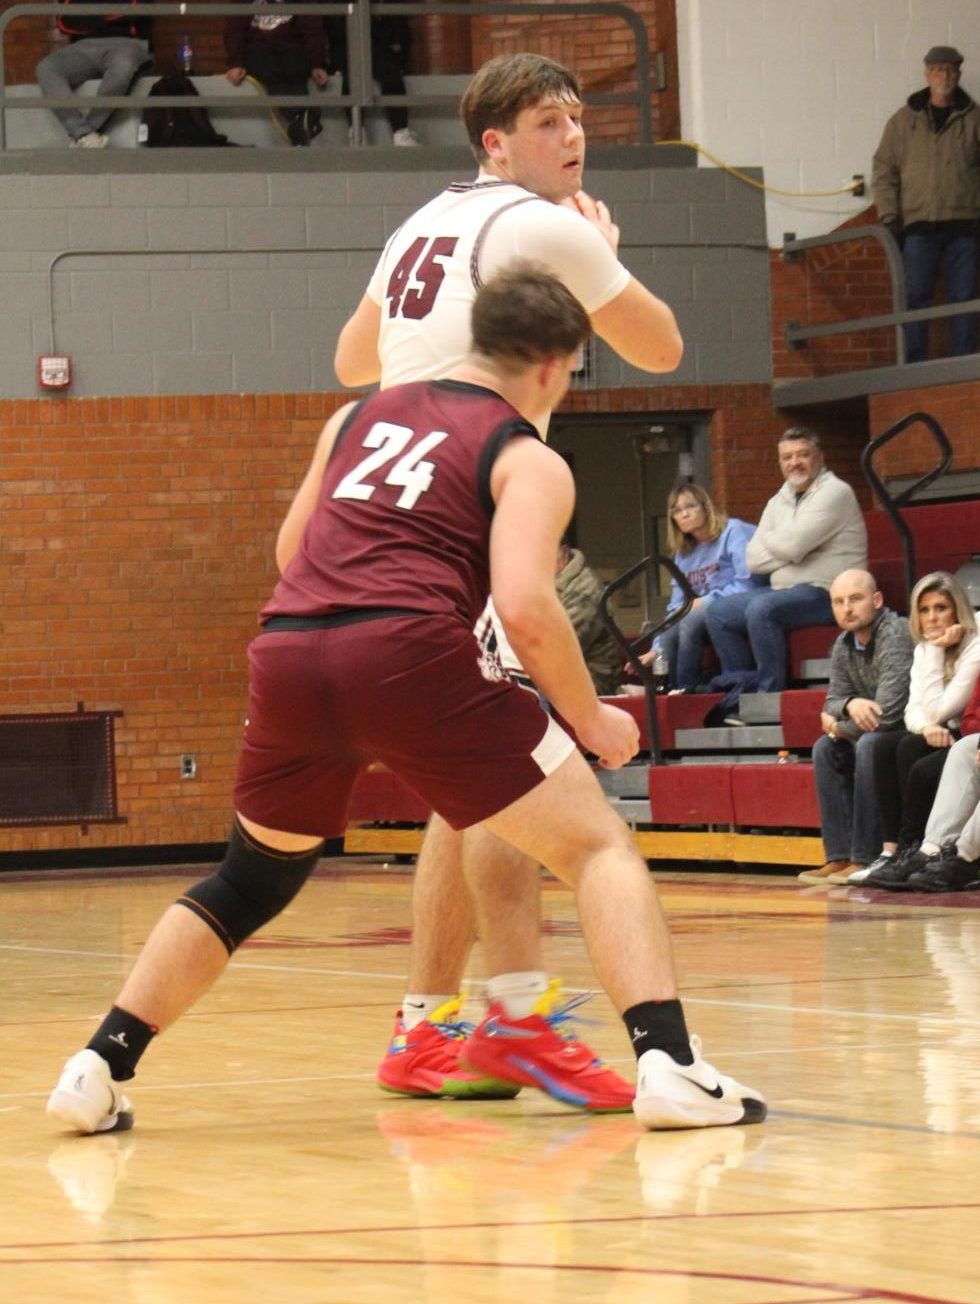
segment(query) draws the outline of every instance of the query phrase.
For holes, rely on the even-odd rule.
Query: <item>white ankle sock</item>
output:
[[[403,997],[402,1010],[402,1018],[406,1031],[410,1031],[425,1019],[429,1019],[438,1008],[449,1001],[456,999],[456,994],[440,994],[432,995],[408,993]]]
[[[488,981],[486,989],[489,1001],[502,1004],[507,1015],[514,1019],[526,1018],[532,1013],[537,1002],[548,990],[548,977],[543,971],[519,971],[492,976]]]

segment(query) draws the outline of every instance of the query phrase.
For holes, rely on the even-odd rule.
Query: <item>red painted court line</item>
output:
[[[228,1259],[200,1256],[131,1256],[0,1260],[0,1265],[49,1264],[149,1264],[156,1266],[171,1264],[199,1264],[213,1267],[225,1263],[234,1266],[245,1265],[378,1267],[382,1265],[409,1268],[440,1268],[491,1270],[538,1271],[549,1273],[590,1274],[752,1283],[758,1285],[787,1286],[808,1290],[811,1284],[794,1278],[698,1270],[650,1268],[600,1264],[565,1264],[484,1260],[373,1257],[367,1258],[312,1256],[282,1257],[237,1255]],[[901,1304],[970,1304],[949,1297],[927,1296],[877,1287],[857,1287],[825,1282],[814,1282],[811,1289],[834,1292],[832,1298],[839,1300],[858,1300],[879,1299]],[[806,1304],[816,1304],[809,1296]]]
[[[796,1217],[811,1218],[815,1216],[893,1213],[924,1213],[980,1209],[980,1201],[906,1205],[812,1207],[793,1209],[764,1209],[709,1213],[630,1214],[593,1217],[522,1220],[518,1222],[499,1220],[457,1223],[413,1223],[351,1227],[299,1228],[263,1231],[202,1233],[153,1236],[129,1236],[97,1241],[70,1240],[46,1242],[0,1243],[0,1252],[37,1249],[102,1248],[116,1246],[183,1244],[204,1241],[230,1242],[244,1240],[282,1239],[296,1237],[325,1237],[484,1230],[528,1229],[535,1227],[598,1226],[695,1220],[699,1225],[707,1222],[754,1218]],[[836,1288],[830,1283],[822,1283],[829,1289]]]

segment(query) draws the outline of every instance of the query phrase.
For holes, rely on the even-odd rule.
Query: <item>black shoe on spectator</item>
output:
[[[307,146],[309,143],[309,136],[304,121],[304,116],[301,112],[299,115],[291,119],[287,126],[287,136],[293,146]]]
[[[322,111],[318,108],[306,109],[306,121],[305,125],[309,143],[323,132],[322,118]]]
[[[930,863],[931,858],[920,850],[917,842],[903,848],[899,847],[894,854],[873,870],[861,883],[861,887],[872,887],[895,891],[909,890],[909,880],[913,874],[922,870]]]
[[[958,854],[955,843],[949,843],[943,846],[938,857],[931,858],[924,868],[910,876],[907,885],[907,890],[919,892],[941,893],[973,890],[980,882],[980,864],[963,860]]]

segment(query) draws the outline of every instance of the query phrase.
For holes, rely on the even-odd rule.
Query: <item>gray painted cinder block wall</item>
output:
[[[467,151],[387,150],[317,151],[174,151],[85,154],[60,151],[5,156],[0,172],[0,398],[36,396],[36,359],[45,352],[68,353],[73,362],[72,396],[102,396],[240,392],[295,392],[338,389],[331,362],[337,333],[362,294],[382,243],[407,214],[451,181],[468,178],[475,171]],[[762,195],[720,171],[662,164],[671,151],[596,149],[591,156],[587,188],[608,202],[622,231],[620,256],[634,274],[674,307],[687,343],[682,366],[662,383],[766,382],[771,378],[768,263]],[[657,383],[600,347],[596,382],[610,386]]]

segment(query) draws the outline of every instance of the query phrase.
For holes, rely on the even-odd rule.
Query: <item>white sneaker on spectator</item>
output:
[[[108,145],[108,136],[95,131],[91,131],[82,136],[69,141],[69,147],[76,148],[103,149]]]
[[[690,1065],[680,1065],[662,1050],[650,1050],[639,1056],[636,1094],[632,1107],[638,1120],[647,1130],[709,1127],[763,1122],[767,1112],[765,1100],[759,1093],[722,1074],[700,1057],[700,1038],[692,1035],[690,1045],[695,1061]]]
[[[133,1123],[133,1112],[131,1104],[111,1075],[108,1063],[95,1051],[87,1048],[77,1053],[67,1061],[57,1084],[48,1101],[47,1110],[49,1114],[80,1132],[87,1134],[129,1130]]]
[[[410,127],[407,127],[397,130],[393,134],[393,142],[395,146],[405,147],[406,146],[417,146],[421,144],[420,140],[414,131]]]

